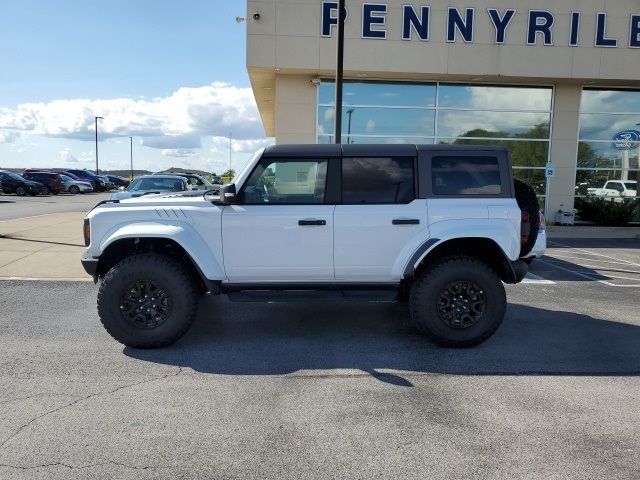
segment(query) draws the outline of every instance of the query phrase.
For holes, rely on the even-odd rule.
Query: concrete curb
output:
[[[558,239],[563,238],[570,239],[585,238],[608,239],[640,239],[640,227],[608,227],[586,226],[561,226],[549,225],[547,228],[547,236],[551,239]]]

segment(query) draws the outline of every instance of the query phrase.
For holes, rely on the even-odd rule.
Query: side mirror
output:
[[[235,184],[227,184],[222,186],[221,186],[219,191],[220,193],[220,202],[227,204],[237,204],[238,202]]]

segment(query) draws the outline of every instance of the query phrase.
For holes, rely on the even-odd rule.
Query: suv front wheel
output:
[[[107,274],[101,284],[98,295],[98,312],[101,322],[112,337],[121,343],[134,348],[158,348],[172,344],[184,335],[193,323],[197,309],[198,296],[194,279],[178,260],[169,256],[152,253],[145,253],[126,258],[114,266]]]
[[[436,343],[449,347],[470,347],[481,343],[493,335],[502,322],[506,308],[506,296],[503,284],[498,276],[489,266],[477,259],[465,256],[456,256],[445,260],[422,272],[416,279],[411,288],[410,301],[411,318],[415,326]]]

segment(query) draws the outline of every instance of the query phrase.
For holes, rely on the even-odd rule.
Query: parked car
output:
[[[46,171],[28,171],[22,175],[25,179],[41,183],[44,187],[42,193],[46,195],[50,193],[57,195],[64,190],[64,185],[60,174]]]
[[[587,194],[600,197],[619,198],[632,198],[637,196],[637,182],[625,180],[615,181],[610,180],[605,183],[603,187],[599,188],[587,188]]]
[[[121,187],[125,187],[125,188],[129,186],[131,182],[125,178],[124,177],[108,175],[106,176],[117,188]]]
[[[104,190],[107,191],[113,190],[117,188],[117,186],[110,180],[108,176],[104,175],[99,175],[99,179],[100,177],[104,182],[105,183]]]
[[[110,199],[113,200],[121,200],[129,198],[138,197],[149,194],[156,193],[176,192],[189,190],[186,179],[182,177],[173,175],[147,175],[136,179],[125,189],[113,194]]]
[[[67,174],[60,174],[63,182],[63,191],[73,194],[84,193],[93,191],[93,187],[91,183],[78,180],[73,178]]]
[[[38,182],[28,180],[17,174],[12,172],[0,171],[0,181],[2,181],[2,185],[3,193],[8,194],[14,193],[19,196],[24,196],[28,194],[34,196],[43,192],[44,186]]]
[[[77,169],[70,169],[65,171],[72,174],[81,180],[90,182],[92,184],[94,191],[105,191],[105,181],[98,176],[91,172],[87,170]]]
[[[197,174],[188,172],[185,173],[181,172],[157,172],[152,175],[173,175],[182,177],[186,179],[188,184],[188,188],[192,190],[202,190],[206,191],[219,189],[219,185],[214,185],[209,182],[203,177]]]

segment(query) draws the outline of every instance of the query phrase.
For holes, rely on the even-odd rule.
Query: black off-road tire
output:
[[[107,332],[119,342],[133,348],[160,348],[174,343],[186,333],[194,321],[199,297],[196,283],[193,277],[178,260],[168,256],[154,253],[145,253],[126,258],[114,266],[106,275],[100,286],[97,303],[99,317]],[[142,327],[124,313],[120,307],[126,304],[124,299],[132,287],[142,282],[152,282],[155,287],[167,296],[169,306],[168,313],[162,323],[154,327]]]
[[[506,309],[506,296],[503,284],[497,274],[486,264],[475,258],[464,256],[452,256],[425,270],[418,275],[411,288],[410,304],[411,320],[415,327],[436,343],[448,347],[466,348],[480,344],[493,335],[502,323]],[[468,327],[452,326],[441,313],[442,304],[442,296],[449,286],[461,284],[475,285],[484,299],[484,303],[477,318]]]
[[[15,192],[17,196],[24,196],[27,194],[27,190],[26,188],[22,186],[18,186]]]
[[[532,187],[519,180],[515,179],[514,181],[516,200],[521,211],[529,215],[530,229],[526,242],[521,245],[520,257],[524,257],[530,253],[536,242],[539,230],[540,222],[540,213],[538,201],[535,191]]]

